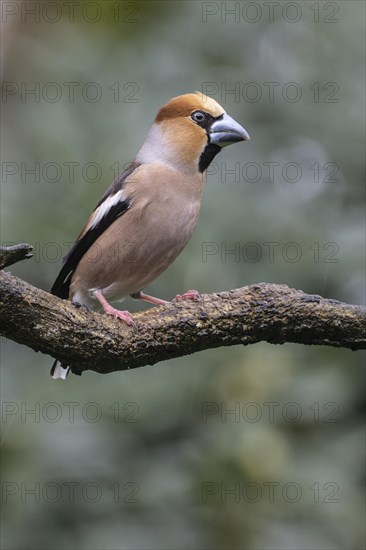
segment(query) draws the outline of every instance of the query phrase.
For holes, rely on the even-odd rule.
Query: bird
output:
[[[69,252],[64,258],[62,267],[51,289],[52,294],[92,309],[99,309],[131,326],[134,322],[130,313],[114,308],[109,300],[122,300],[129,296],[158,305],[169,303],[142,292],[145,286],[152,282],[170,265],[186,246],[197,224],[207,168],[215,157],[225,146],[250,139],[249,134],[240,124],[230,117],[217,101],[199,91],[173,97],[159,110],[143,144],[135,158],[108,188],[94,209]],[[65,379],[70,368],[56,360],[51,371],[51,377]],[[193,299],[199,296],[196,290],[176,295],[174,300]]]

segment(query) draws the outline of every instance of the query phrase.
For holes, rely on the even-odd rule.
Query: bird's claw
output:
[[[131,315],[127,310],[122,311],[117,309],[110,306],[110,308],[104,310],[106,314],[112,316],[116,319],[119,319],[126,323],[129,326],[136,328],[136,324]]]
[[[175,302],[185,300],[196,300],[200,299],[200,295],[198,291],[194,290],[190,290],[180,295],[181,294],[177,294],[175,298],[171,301]]]

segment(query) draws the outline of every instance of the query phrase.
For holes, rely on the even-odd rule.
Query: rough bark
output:
[[[21,243],[13,246],[0,246],[0,270],[6,267],[24,259],[30,259],[33,255],[31,252],[33,248],[31,245],[25,243]]]
[[[74,373],[80,374],[83,370],[92,370],[103,374],[115,371],[130,369],[189,354],[206,349],[239,344],[247,345],[262,341],[277,344],[289,342],[311,345],[325,345],[358,350],[366,348],[366,307],[347,304],[313,295],[281,285],[262,283],[215,294],[203,295],[198,300],[175,302],[134,314],[135,328],[128,327],[122,322],[55,297],[5,272],[0,272],[0,334],[28,347],[52,356],[71,366]]]

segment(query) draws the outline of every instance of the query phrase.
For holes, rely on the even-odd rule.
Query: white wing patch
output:
[[[107,215],[110,209],[119,202],[123,202],[127,200],[127,197],[123,190],[121,190],[114,194],[115,195],[110,196],[104,200],[102,204],[95,210],[91,217],[87,227],[86,226],[86,231],[90,230],[97,226],[103,218],[103,217]]]

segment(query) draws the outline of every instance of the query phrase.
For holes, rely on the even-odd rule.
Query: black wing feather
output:
[[[51,289],[51,293],[66,300],[69,296],[70,283],[73,274],[78,264],[85,253],[89,250],[92,245],[107,228],[119,217],[128,210],[131,204],[131,200],[127,199],[124,201],[120,201],[116,204],[112,206],[105,216],[104,216],[96,226],[89,230],[74,244],[69,253],[65,256],[63,266],[58,276]],[[108,196],[112,196],[120,191],[126,178],[134,172],[139,166],[135,163],[131,163],[126,169],[107,190],[97,205],[94,211],[101,205]]]

